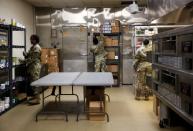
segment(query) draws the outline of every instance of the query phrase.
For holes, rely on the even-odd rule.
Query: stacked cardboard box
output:
[[[116,33],[120,32],[120,21],[116,20],[112,22],[111,21],[111,25],[112,33]]]
[[[118,65],[107,65],[107,70],[110,72],[118,72]]]
[[[48,66],[48,70],[49,74],[51,72],[59,72],[59,51],[58,49],[48,48],[43,48],[41,54],[41,63],[43,64],[47,64]]]
[[[105,117],[104,113],[103,115],[104,110],[104,106],[103,102],[99,101],[90,101],[89,104],[89,108],[88,119],[92,121],[104,121]]]
[[[107,46],[118,46],[119,41],[117,39],[113,39],[109,37],[105,37],[104,41],[104,45]]]
[[[59,63],[58,56],[58,50],[56,49],[49,49],[49,59],[48,68],[48,72],[59,72],[59,66],[58,61]]]
[[[49,55],[48,50],[47,48],[42,48],[41,51],[41,63],[43,64],[47,64],[48,62]]]
[[[108,37],[105,37],[104,41],[104,45],[107,46],[112,46],[112,38]]]
[[[112,33],[116,33],[120,32],[120,28],[117,26],[113,26],[112,29]]]
[[[113,39],[112,42],[112,46],[118,46],[118,40],[117,39]]]
[[[107,58],[108,59],[115,59],[115,51],[110,51],[109,53],[108,51]]]

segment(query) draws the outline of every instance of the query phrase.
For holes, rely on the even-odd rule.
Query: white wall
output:
[[[6,21],[10,22],[13,17],[17,22],[18,22],[22,24],[26,27],[27,33],[27,50],[31,46],[29,41],[30,35],[34,33],[34,7],[29,4],[30,3],[25,2],[22,0],[0,0],[0,18],[5,18],[6,20]],[[22,39],[19,35],[15,35],[17,36],[13,39],[17,39],[17,41],[21,41],[19,40]]]

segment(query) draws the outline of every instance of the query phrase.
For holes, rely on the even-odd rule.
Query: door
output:
[[[62,49],[63,55],[63,71],[70,72],[86,72],[87,70],[87,57],[88,51],[87,53],[88,43],[88,38],[87,34],[88,34],[86,26],[64,26],[63,29]]]
[[[133,84],[133,73],[134,75],[133,68],[133,54],[132,41],[131,43],[132,37],[132,31],[130,27],[128,26],[123,26],[122,28],[123,32],[122,41],[122,84]]]

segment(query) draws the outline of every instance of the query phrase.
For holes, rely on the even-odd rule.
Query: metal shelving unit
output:
[[[152,52],[153,58],[153,70],[155,70],[157,78],[155,76],[152,81],[152,86],[154,94],[159,98],[161,102],[175,112],[182,118],[187,122],[193,126],[193,25],[188,27],[180,28],[164,32],[153,36],[153,54]]]
[[[107,52],[112,51],[116,52],[116,56],[119,58],[115,59],[107,59],[106,61],[106,65],[114,65],[118,66],[118,70],[117,72],[111,72],[114,74],[113,77],[115,81],[115,82],[114,86],[117,87],[119,87],[120,83],[120,71],[121,61],[121,57],[120,42],[120,38],[122,33],[120,32],[114,32],[110,33],[102,33],[104,36],[112,38],[111,37],[117,38],[115,39],[118,40],[118,45],[114,46],[115,45],[109,46],[105,46],[104,44],[104,47]],[[92,35],[99,36],[100,36],[100,33],[95,33]],[[115,74],[116,73],[116,76]]]
[[[15,65],[13,65],[13,49],[24,49],[25,52],[26,50],[26,29],[10,25],[6,25],[0,24],[0,33],[1,31],[0,36],[2,36],[1,40],[2,38],[3,43],[0,43],[0,53],[1,55],[0,59],[2,63],[1,64],[4,62],[4,67],[0,68],[0,70],[2,74],[0,78],[0,83],[1,85],[5,85],[5,87],[4,89],[0,89],[0,99],[2,99],[2,101],[5,97],[9,97],[9,102],[10,100],[9,107],[2,112],[0,114],[1,115],[14,107],[22,101],[26,99],[26,96],[25,98],[21,100],[17,100],[17,97],[15,93],[13,92],[20,92],[20,90],[21,90],[19,86],[17,88],[13,86],[15,86],[15,82],[13,76],[14,74],[14,76],[20,72],[17,71],[17,73],[12,71],[15,70],[16,70],[19,68],[25,68],[25,65],[21,64]],[[24,45],[14,45],[13,38],[13,32],[16,31],[20,31],[24,32]],[[24,89],[22,93],[26,93],[26,79],[23,79],[23,83],[24,83],[21,88],[25,88]],[[23,69],[22,72],[24,71]],[[26,78],[25,75],[24,77]]]

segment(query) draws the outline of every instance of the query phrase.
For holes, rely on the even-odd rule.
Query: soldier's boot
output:
[[[145,93],[145,100],[149,100],[149,95],[146,95]]]
[[[145,100],[149,100],[149,90],[146,88],[144,89],[145,93]]]
[[[135,98],[136,100],[140,100],[140,98],[141,92],[139,88],[136,89],[136,94]]]
[[[38,94],[36,94],[33,99],[28,102],[30,105],[35,105],[40,104],[40,95]]]

